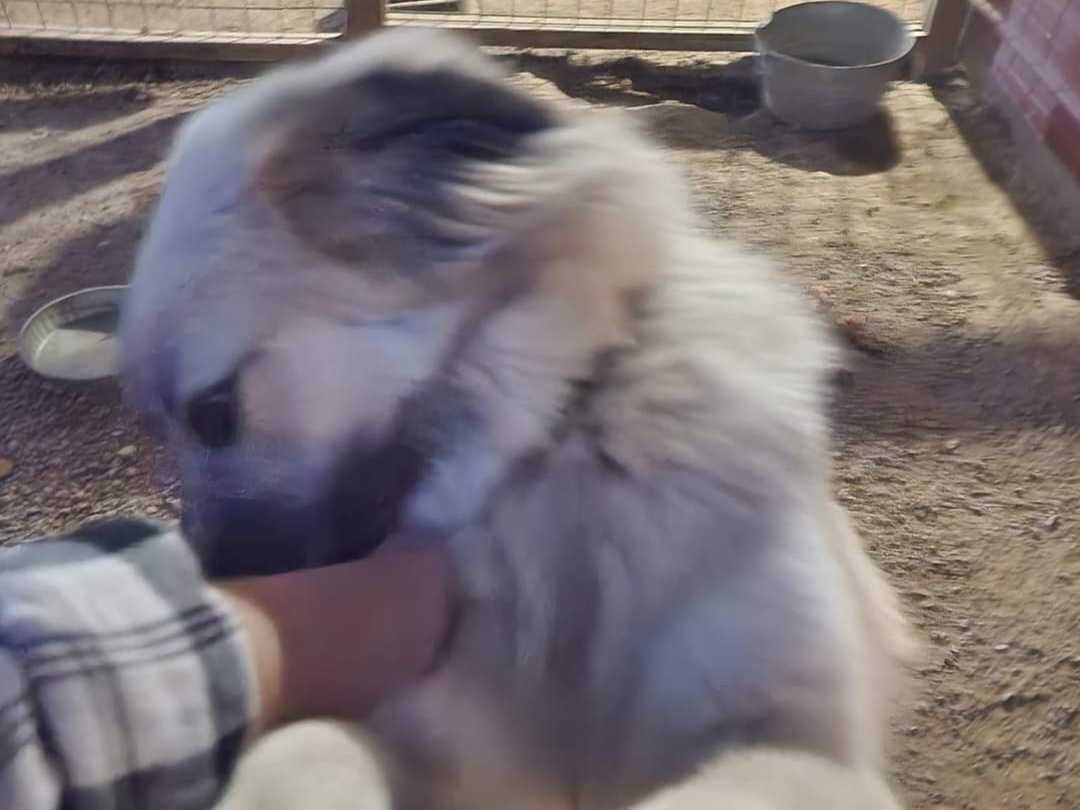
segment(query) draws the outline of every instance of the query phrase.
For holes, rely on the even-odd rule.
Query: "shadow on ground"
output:
[[[945,331],[931,342],[881,346],[874,356],[863,353],[852,356],[849,369],[835,379],[835,414],[841,436],[848,443],[885,437],[950,437],[967,434],[1000,435],[1004,429],[1074,429],[1080,426],[1080,354],[1072,341],[1050,339],[1043,335],[1021,332],[1005,337],[973,335],[962,331]]]
[[[107,140],[94,143],[74,152],[0,174],[0,187],[6,190],[0,206],[0,227],[11,224],[43,208],[57,204],[126,175],[148,170],[161,162],[172,140],[172,136],[184,114],[175,114],[168,117],[150,121]]]
[[[739,116],[748,114],[758,109],[760,102],[753,57],[745,57],[730,63],[712,63],[701,61],[680,65],[661,64],[634,56],[580,61],[569,56],[524,52],[507,59],[516,67],[552,82],[564,93],[593,103],[621,106],[636,106],[666,100],[675,100],[712,111]]]
[[[771,159],[804,171],[854,176],[887,171],[900,161],[899,147],[891,118],[884,110],[864,125],[838,132],[802,132],[779,121],[763,108],[753,55],[728,63],[714,63],[698,60],[683,64],[663,64],[633,56],[604,59],[579,60],[563,55],[524,53],[510,58],[514,66],[555,84],[564,94],[594,103],[626,107],[656,106],[653,116],[663,122],[659,136],[671,147],[686,149],[752,149]]]
[[[249,78],[264,71],[265,65],[254,63],[232,62],[194,62],[159,60],[121,60],[36,56],[5,57],[0,57],[0,78],[5,85],[61,89],[72,89],[83,85],[88,92],[103,84],[118,84],[147,89],[156,84],[180,81],[215,81]]]
[[[7,331],[12,334],[39,307],[58,296],[86,287],[126,283],[131,271],[144,224],[149,215],[150,206],[147,202],[136,215],[98,226],[67,241],[59,247],[45,266],[34,270],[32,284],[6,304]]]
[[[219,93],[222,75],[227,77],[236,71],[205,65],[172,69],[170,65],[32,58],[0,61],[0,122],[13,150],[22,144],[43,145],[21,161],[6,160],[6,171],[0,171],[0,240],[6,260],[0,270],[0,300],[5,333],[11,337],[34,308],[59,295],[88,286],[124,282],[129,274],[142,223],[156,194],[156,172],[187,109],[197,105],[201,86],[187,81],[181,87],[196,90],[195,103],[171,98],[173,79],[191,75],[207,79],[206,93]],[[84,195],[87,203],[73,206],[69,203]]]
[[[138,88],[116,88],[102,91],[74,92],[55,95],[46,99],[36,98],[12,98],[0,99],[0,129],[7,132],[40,130],[49,131],[70,131],[116,119],[148,107],[153,101],[152,95]],[[79,106],[83,114],[77,118],[70,115],[68,111],[71,105]]]
[[[934,95],[947,111],[989,179],[1004,190],[1017,211],[1041,243],[1048,261],[1059,273],[1065,290],[1075,298],[1080,299],[1080,207],[1063,204],[1030,170],[1031,164],[1017,145],[1007,117],[982,100],[972,87],[960,75],[945,76],[934,88]],[[1080,189],[1075,198],[1080,201]],[[1069,183],[1062,175],[1063,184]]]

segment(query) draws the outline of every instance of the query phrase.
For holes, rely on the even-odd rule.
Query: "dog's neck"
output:
[[[469,418],[458,421],[469,426],[456,432],[430,464],[424,479],[405,507],[402,524],[409,528],[449,532],[471,520],[518,460],[543,454],[575,432],[588,434],[594,395],[602,388],[612,359],[636,347],[641,301],[667,256],[666,232],[642,224],[623,240],[596,240],[596,232],[624,233],[625,211],[616,205],[583,206],[579,220],[536,230],[493,258],[485,277],[496,280],[464,317],[440,375],[444,394],[449,391]]]
[[[627,346],[597,339],[597,333],[576,316],[535,297],[524,296],[494,315],[477,330],[438,386],[423,397],[439,416],[438,420],[422,419],[426,424],[439,424],[438,438],[427,445],[436,449],[426,466],[425,475],[409,498],[402,515],[402,530],[409,532],[449,532],[469,522],[516,463],[524,458],[541,456],[573,434],[589,434],[596,422],[592,414],[593,397],[602,388],[612,362]],[[449,423],[455,426],[449,432],[440,427]]]

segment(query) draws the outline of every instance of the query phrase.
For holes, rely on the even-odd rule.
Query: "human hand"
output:
[[[450,626],[450,561],[437,549],[391,549],[364,560],[290,573],[217,582],[216,587],[232,605],[248,636],[259,695],[259,731],[305,717],[363,717],[379,702],[423,675],[433,664]]]

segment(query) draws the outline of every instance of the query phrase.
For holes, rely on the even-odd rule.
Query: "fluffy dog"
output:
[[[359,557],[386,541],[447,543],[460,576],[461,615],[445,661],[430,678],[377,710],[363,728],[308,723],[273,734],[248,756],[226,800],[230,807],[302,810],[388,806],[432,810],[682,808],[894,807],[880,776],[884,727],[906,634],[895,600],[830,497],[824,382],[833,357],[829,336],[765,261],[701,235],[681,181],[661,152],[614,113],[557,110],[510,87],[494,64],[455,37],[399,29],[345,47],[321,60],[276,71],[193,117],[178,139],[158,210],[141,249],[121,327],[122,365],[133,405],[168,434],[183,470],[185,529],[211,575],[260,573]]]

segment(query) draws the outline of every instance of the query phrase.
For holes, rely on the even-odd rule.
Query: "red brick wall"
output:
[[[959,54],[961,62],[1002,101],[1018,113],[1018,118],[1059,158],[1080,182],[1080,0],[970,0],[970,10],[961,35]]]

